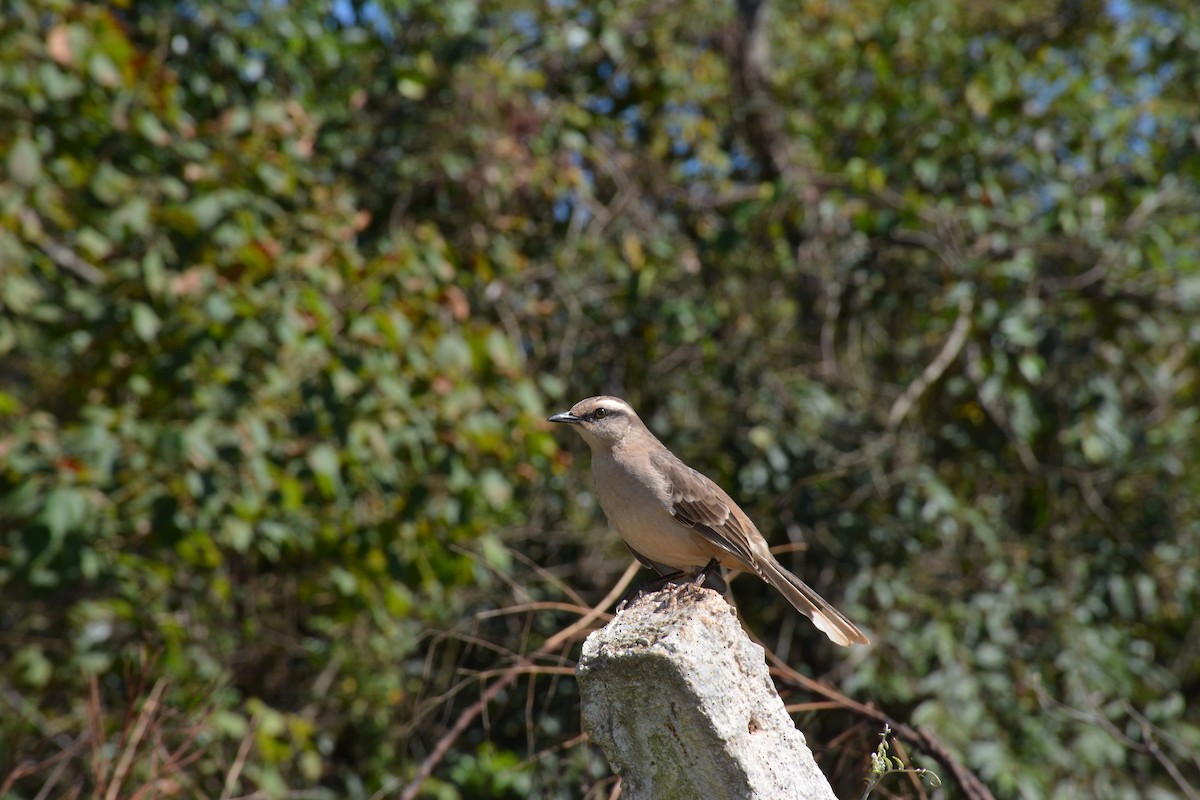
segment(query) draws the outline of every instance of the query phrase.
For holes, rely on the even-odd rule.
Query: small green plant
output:
[[[941,785],[941,778],[930,769],[905,767],[900,758],[889,754],[890,745],[887,738],[891,733],[890,725],[885,723],[884,731],[880,734],[881,741],[876,750],[870,754],[870,771],[865,780],[866,786],[862,795],[862,800],[866,800],[875,788],[886,775],[898,773],[910,773],[918,776],[925,781],[929,787],[935,788]]]

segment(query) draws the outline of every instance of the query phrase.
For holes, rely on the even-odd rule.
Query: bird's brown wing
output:
[[[740,560],[746,569],[756,574],[783,594],[794,607],[812,619],[815,625],[835,643],[846,647],[853,642],[866,644],[870,641],[850,620],[784,567],[772,556],[763,537],[729,497],[713,482],[685,464],[667,450],[650,456],[652,463],[666,479],[670,490],[670,512],[681,523],[691,527],[716,546]]]
[[[761,537],[745,517],[734,512],[734,503],[718,486],[705,476],[688,466],[670,452],[665,450],[651,456],[652,463],[666,479],[670,490],[670,513],[681,523],[693,528],[713,544],[739,559],[748,568],[753,569],[754,560],[751,536]]]

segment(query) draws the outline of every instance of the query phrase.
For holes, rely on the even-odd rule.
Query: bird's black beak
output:
[[[578,417],[568,412],[563,412],[552,415],[548,419],[548,421],[556,423],[563,423],[578,424],[583,421],[583,417]]]

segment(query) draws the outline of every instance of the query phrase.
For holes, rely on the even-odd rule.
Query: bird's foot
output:
[[[666,607],[673,608],[683,595],[694,595],[698,597],[701,589],[710,589],[722,595],[726,591],[727,585],[719,570],[719,565],[717,559],[712,559],[697,573],[693,576],[682,570],[654,577],[635,586],[625,593],[614,609],[617,615],[623,611],[641,595],[654,592],[666,587],[670,589]]]
[[[724,587],[724,581],[720,574],[711,572],[718,567],[717,559],[712,559],[695,577],[688,581],[675,585],[671,588],[668,606],[673,608],[681,597],[688,596],[699,598],[705,588],[710,588],[721,594],[722,590],[718,586]]]
[[[676,581],[685,576],[684,571],[676,571],[671,573],[654,577],[635,586],[626,592],[615,608],[615,613],[620,613],[640,595],[658,590],[669,585],[674,585]]]
[[[693,596],[698,594],[703,589],[693,581],[689,580],[681,583],[672,585],[668,591],[667,609],[675,609],[683,596]]]

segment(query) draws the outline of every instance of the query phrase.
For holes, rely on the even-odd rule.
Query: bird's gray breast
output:
[[[593,454],[593,474],[599,501],[610,523],[634,550],[656,562],[678,568],[685,568],[705,564],[710,556],[693,529],[680,523],[670,512],[672,489],[666,476],[652,464],[650,458],[626,457],[622,454],[599,456]]]

